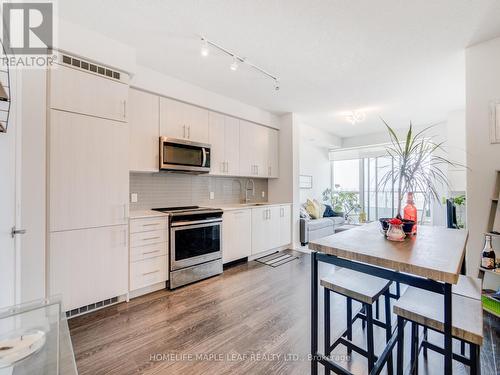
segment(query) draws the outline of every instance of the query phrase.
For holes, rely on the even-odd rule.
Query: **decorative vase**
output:
[[[406,236],[405,232],[403,230],[403,225],[401,224],[390,224],[389,222],[389,228],[387,231],[386,235],[388,240],[395,241],[403,241]]]

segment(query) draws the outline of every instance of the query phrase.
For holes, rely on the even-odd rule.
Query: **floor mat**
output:
[[[280,251],[282,252],[276,252],[266,256],[259,258],[255,259],[256,261],[269,266],[273,267],[277,267],[284,264],[297,259],[301,257],[300,256],[295,254],[289,254],[291,253]]]

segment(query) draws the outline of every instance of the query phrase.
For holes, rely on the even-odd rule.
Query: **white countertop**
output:
[[[231,204],[205,205],[202,206],[215,208],[219,208],[225,211],[248,209],[262,207],[267,207],[283,205],[289,205],[292,203],[275,203],[259,202],[256,206],[254,203],[244,204],[237,204],[239,203]],[[130,219],[135,219],[156,217],[167,216],[167,214],[158,211],[148,210],[131,210],[129,214]]]
[[[158,217],[167,216],[167,214],[162,212],[151,210],[130,210],[129,214],[129,218],[132,219],[147,218]]]

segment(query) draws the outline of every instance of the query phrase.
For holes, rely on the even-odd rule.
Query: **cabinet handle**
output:
[[[144,227],[149,226],[156,226],[160,224],[158,223],[151,223],[147,224],[143,224],[142,226]]]
[[[143,276],[156,273],[160,272],[160,270],[157,270],[153,271],[141,274],[143,275]]]
[[[124,219],[128,219],[127,210],[127,204],[125,204],[127,203],[123,204],[123,217]]]
[[[268,209],[269,213],[269,219],[271,219],[271,209]]]
[[[269,166],[268,169],[268,176],[271,176],[271,166]]]
[[[127,230],[124,230],[123,233],[124,243],[123,241],[124,247],[127,247]]]
[[[229,163],[227,160],[225,163],[225,172],[228,173],[228,169],[230,169],[228,167]]]
[[[190,139],[190,125],[187,127],[188,131],[188,137],[186,138]]]
[[[157,250],[153,251],[143,252],[142,255],[144,255],[156,253],[160,251],[161,250]]]
[[[224,164],[224,162],[221,162],[220,168],[222,173],[224,173],[225,169]]]
[[[157,237],[152,237],[144,238],[141,240],[146,241],[151,240],[160,239],[160,236],[155,236]]]
[[[123,103],[123,118],[126,119],[126,100],[124,100]]]

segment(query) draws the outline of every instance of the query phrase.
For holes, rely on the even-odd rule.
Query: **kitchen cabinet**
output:
[[[208,110],[175,100],[167,98],[160,97],[160,135],[180,139],[187,139],[195,142],[208,143],[209,138],[208,121]]]
[[[260,253],[280,246],[280,206],[265,206],[264,207],[252,208],[252,255]]]
[[[279,205],[280,229],[280,237],[279,246],[284,246],[288,245],[292,242],[291,239],[291,205]]]
[[[132,291],[169,280],[168,279],[168,219],[165,215],[161,217],[130,219],[130,226],[129,267],[130,269],[129,290]]]
[[[128,225],[113,226],[51,233],[49,237],[49,287],[50,295],[62,294],[63,306],[65,311],[77,308],[128,293]]]
[[[279,178],[279,131],[275,129],[268,128],[267,131],[267,173],[269,178]]]
[[[66,66],[60,65],[49,71],[49,104],[50,108],[109,119],[124,122],[128,121],[128,115],[127,111],[129,86],[124,82],[107,78]]]
[[[267,177],[267,155],[268,149],[266,128],[264,127],[241,119],[240,124],[240,175],[251,177]]]
[[[251,209],[242,209],[244,210],[225,211],[223,215],[223,246],[222,251],[223,259],[223,263],[227,263],[236,260],[248,257],[252,254],[252,214]]]
[[[159,96],[135,89],[130,89],[129,96],[129,135],[130,139],[129,144],[130,149],[129,167],[130,171],[141,172],[159,172],[159,139],[160,135],[159,122]]]
[[[57,231],[123,224],[128,224],[128,193],[129,189],[128,146],[129,142],[128,125],[121,122],[50,109],[49,130],[49,231]]]
[[[240,175],[244,176],[253,177],[271,178],[279,176],[278,156],[279,150],[279,131],[246,121],[240,120]]]
[[[218,175],[224,175],[237,176],[239,173],[239,163],[240,153],[239,146],[240,142],[239,133],[239,120],[234,118],[213,112],[209,112],[209,142],[211,145],[211,174]]]

